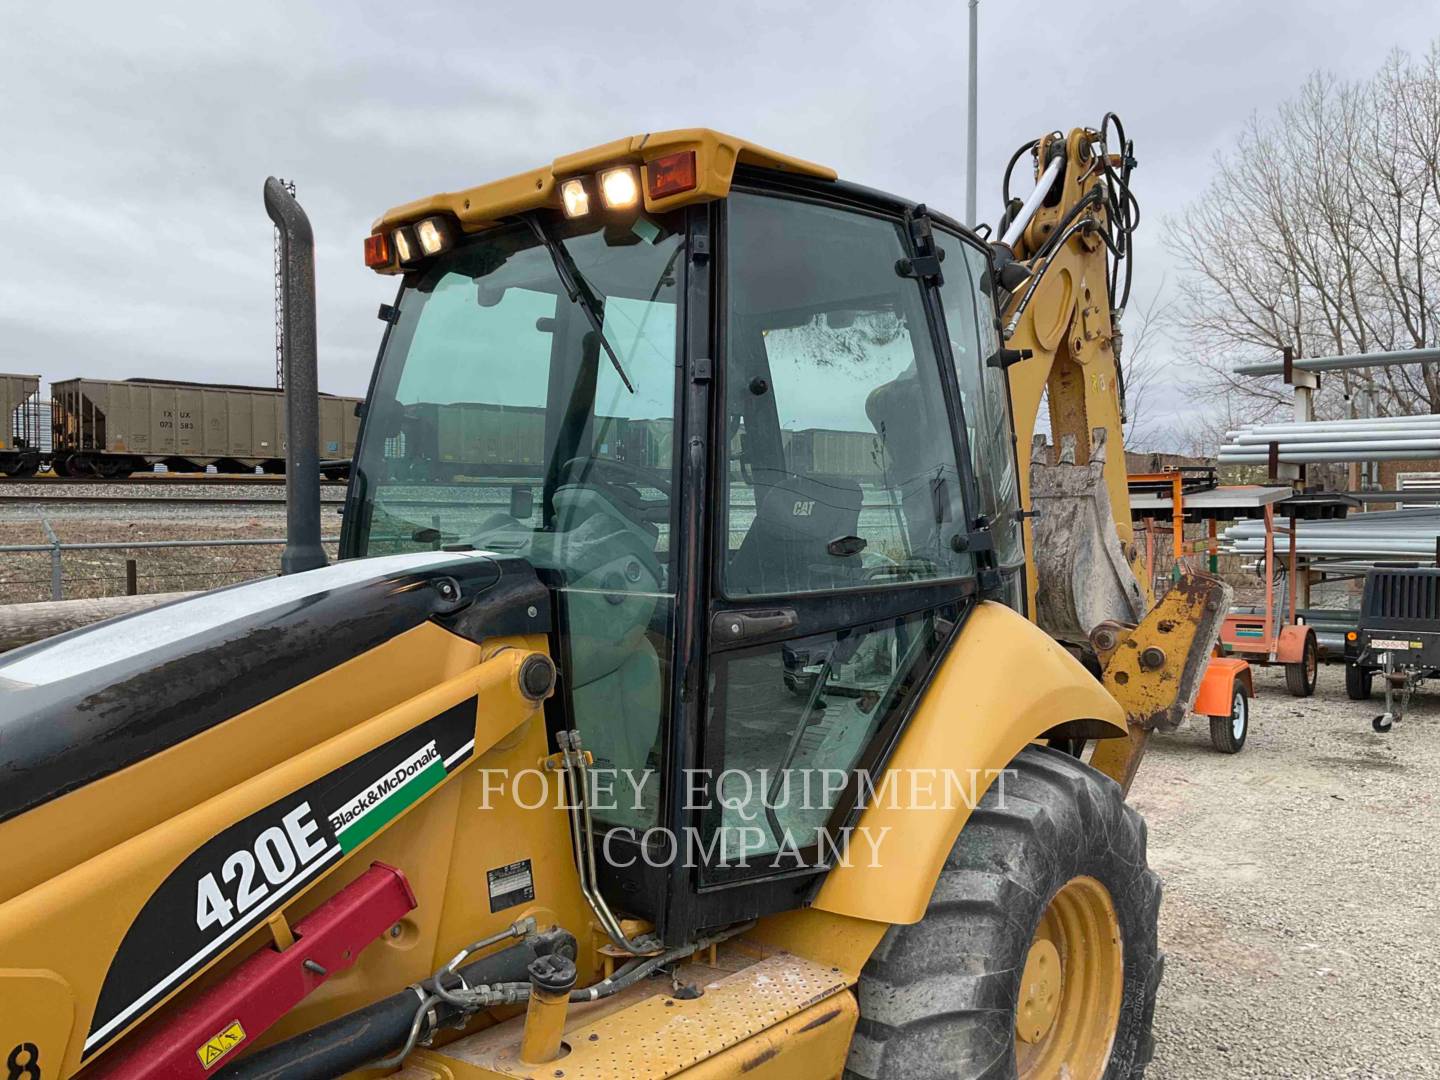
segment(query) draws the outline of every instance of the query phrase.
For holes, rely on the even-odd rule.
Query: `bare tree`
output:
[[[1163,278],[1148,301],[1142,305],[1133,303],[1126,310],[1122,324],[1124,334],[1121,355],[1121,372],[1125,389],[1125,421],[1124,441],[1126,448],[1145,449],[1156,435],[1155,422],[1147,407],[1151,400],[1153,387],[1163,368],[1154,355],[1154,350],[1165,337],[1175,303],[1173,299],[1161,299],[1166,287]]]
[[[1175,317],[1202,374],[1194,389],[1215,399],[1231,425],[1270,416],[1290,402],[1290,393],[1276,381],[1237,376],[1231,370],[1237,361],[1274,358],[1288,345],[1301,356],[1432,347],[1440,334],[1440,66],[1440,39],[1420,61],[1397,50],[1368,82],[1346,83],[1317,72],[1270,118],[1252,117],[1231,151],[1215,160],[1216,173],[1203,195],[1166,226],[1185,268]],[[1322,415],[1343,416],[1345,398],[1371,383],[1381,414],[1440,412],[1440,364],[1336,373],[1324,379],[1316,407]]]

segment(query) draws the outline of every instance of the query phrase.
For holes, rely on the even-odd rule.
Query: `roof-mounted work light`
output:
[[[420,221],[415,227],[415,234],[422,252],[426,256],[432,256],[440,253],[453,245],[453,232],[449,222],[441,217],[432,217]]]
[[[602,170],[599,175],[599,187],[602,201],[607,209],[616,210],[632,209],[638,205],[640,197],[640,190],[637,171],[634,167],[629,165]]]
[[[567,218],[575,218],[582,217],[588,214],[590,210],[590,197],[585,182],[582,178],[577,177],[564,180],[561,185],[561,195],[564,212]]]
[[[418,243],[410,227],[403,226],[394,230],[391,235],[393,245],[402,266],[412,264],[420,259],[420,252]]]

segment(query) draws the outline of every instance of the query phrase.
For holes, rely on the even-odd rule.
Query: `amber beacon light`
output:
[[[646,167],[648,196],[652,201],[694,189],[697,185],[696,153],[690,150],[664,156],[650,161]]]
[[[390,247],[387,236],[381,232],[366,237],[364,243],[364,257],[366,266],[372,268],[388,266],[391,261]]]

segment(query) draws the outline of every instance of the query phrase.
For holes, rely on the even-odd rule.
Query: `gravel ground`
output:
[[[1345,696],[1342,666],[1322,667],[1317,694],[1306,701],[1287,696],[1282,669],[1258,669],[1250,738],[1238,756],[1216,754],[1201,723],[1153,740],[1130,797],[1149,821],[1150,861],[1166,882],[1160,932],[1167,960],[1155,1018],[1158,1051],[1148,1076],[1154,1080],[1224,1077],[1440,1077],[1440,981],[1435,967],[1440,928],[1440,737],[1440,686],[1413,699],[1410,714],[1387,736],[1375,734],[1369,723],[1382,704],[1353,702]]]

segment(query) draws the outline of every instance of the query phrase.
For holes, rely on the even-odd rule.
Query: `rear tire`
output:
[[[1318,674],[1318,646],[1313,633],[1307,633],[1302,651],[1302,657],[1299,662],[1285,665],[1287,689],[1292,696],[1301,697],[1310,697],[1314,692]]]
[[[1232,708],[1229,716],[1210,716],[1210,730],[1212,745],[1219,752],[1229,754],[1238,753],[1243,747],[1248,736],[1249,710],[1250,698],[1244,684],[1237,681],[1232,688]]]
[[[1352,700],[1361,701],[1370,699],[1372,695],[1374,674],[1372,670],[1363,668],[1354,663],[1347,663],[1345,671],[1345,681],[1347,696]]]
[[[1076,1080],[1138,1080],[1153,1054],[1153,1007],[1164,964],[1155,937],[1162,885],[1145,863],[1146,827],[1113,781],[1061,752],[1033,746],[1021,752],[972,813],[943,868],[924,918],[914,925],[893,925],[862,971],[858,986],[860,1015],[844,1076],[871,1080],[1005,1080],[1034,1073],[1031,1063],[1038,1044],[1017,1039],[1023,977],[1036,953],[1037,929],[1052,922],[1058,895],[1080,885],[1108,896],[1114,927],[1093,952],[1114,954],[1114,1026],[1093,995],[1078,1001],[1081,981],[1057,984],[1058,1010],[1046,1037],[1059,1034],[1063,1024],[1090,1024],[1096,1015],[1103,1029],[1085,1042],[1099,1058],[1065,1074]],[[1069,947],[1060,959],[1063,971],[1084,960],[1086,945],[1072,961]],[[1028,1055],[1023,1070],[1016,1048]],[[1026,1008],[1034,1007],[1028,986]]]

